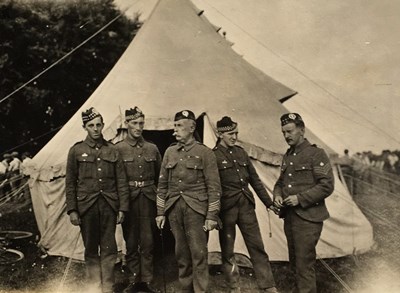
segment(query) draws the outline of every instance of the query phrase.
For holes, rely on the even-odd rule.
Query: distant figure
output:
[[[353,170],[353,159],[350,157],[348,148],[344,150],[344,155],[339,158],[337,162],[340,167],[342,173],[344,178],[344,182],[342,183],[345,183],[350,193],[353,194],[353,175],[354,177]]]
[[[301,116],[295,113],[281,115],[281,129],[286,142],[290,147],[282,159],[281,173],[274,187],[274,205],[280,209],[280,216],[284,218],[284,231],[287,239],[290,265],[295,276],[296,284],[295,292],[304,293],[317,293],[315,270],[316,246],[320,237],[323,225],[323,221],[330,217],[324,201],[334,190],[334,177],[329,159],[324,150],[312,144],[304,137],[305,125]]]
[[[23,154],[22,152],[21,158],[22,162],[20,168],[21,173],[25,175],[29,175],[27,173],[29,168],[33,166],[33,164],[31,156],[29,152],[24,152]]]
[[[18,156],[19,156],[19,153],[15,151],[11,153],[12,160],[11,161],[9,164],[9,171],[13,173],[14,174],[19,174],[20,167],[21,163],[21,161]]]

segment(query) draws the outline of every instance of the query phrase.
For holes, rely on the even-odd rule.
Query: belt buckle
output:
[[[135,181],[136,185],[136,187],[140,187],[140,188],[144,186],[144,181]]]

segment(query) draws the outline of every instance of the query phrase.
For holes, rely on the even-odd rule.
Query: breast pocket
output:
[[[122,157],[126,172],[128,176],[129,177],[133,177],[135,174],[135,168],[134,164],[135,162],[135,158],[134,156],[129,154],[130,155],[125,155]]]
[[[114,178],[115,176],[115,165],[118,159],[117,153],[113,152],[105,152],[107,153],[103,153],[99,156],[102,162],[98,165],[101,170],[102,177],[109,178]]]
[[[95,176],[95,156],[91,155],[88,155],[84,156],[80,155],[76,157],[79,165],[79,178],[94,178]]]
[[[168,181],[171,182],[175,176],[177,178],[176,172],[175,168],[177,164],[177,161],[168,161],[165,166],[166,170],[167,168],[168,176]]]
[[[144,159],[146,163],[145,164],[145,170],[146,174],[150,177],[154,177],[155,176],[154,172],[156,160],[156,157],[154,156],[145,156]]]
[[[295,180],[300,184],[309,184],[313,183],[314,180],[312,166],[309,164],[301,164],[295,167]]]
[[[248,179],[249,175],[248,170],[248,163],[245,161],[238,161],[239,166],[241,174],[241,175],[247,179]]]
[[[194,183],[198,181],[203,179],[203,163],[201,159],[202,158],[193,157],[189,157],[186,162],[186,167],[187,171],[185,177],[187,183]]]

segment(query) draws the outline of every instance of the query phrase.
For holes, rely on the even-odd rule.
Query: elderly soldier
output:
[[[212,150],[195,140],[193,135],[196,126],[194,113],[188,110],[184,110],[175,114],[174,125],[174,135],[178,142],[167,149],[162,163],[159,180],[157,199],[157,224],[160,229],[164,227],[165,215],[167,215],[175,240],[175,252],[179,268],[179,279],[181,286],[181,292],[206,292],[209,278],[207,258],[208,251],[207,247],[208,231],[218,227],[218,213],[220,209],[220,183],[216,160]]]
[[[321,234],[323,223],[329,216],[324,200],[334,191],[334,179],[332,169],[327,155],[323,149],[311,144],[304,138],[305,126],[301,116],[295,112],[281,116],[281,123],[283,136],[290,147],[283,158],[280,176],[274,188],[274,205],[280,209],[280,214],[284,219],[284,229],[288,244],[289,260],[296,279],[296,285],[295,292],[305,293],[310,292],[317,292],[314,266],[316,257],[316,246]]]
[[[93,107],[82,113],[83,127],[87,133],[86,139],[72,146],[68,155],[66,175],[66,200],[67,210],[72,224],[80,227],[85,250],[84,254],[89,284],[93,286],[99,286],[103,292],[112,292],[114,281],[114,267],[117,256],[117,249],[115,237],[116,224],[122,222],[124,218],[124,212],[128,211],[129,206],[128,195],[128,187],[123,164],[118,152],[113,145],[103,139],[102,132],[104,125],[102,116]]]
[[[231,292],[240,292],[239,281],[239,270],[235,261],[234,250],[234,245],[236,233],[236,224],[240,229],[249,252],[259,287],[264,292],[277,292],[269,261],[269,257],[265,251],[258,223],[255,212],[255,200],[253,195],[249,188],[249,184],[251,185],[260,199],[266,207],[274,208],[272,201],[261,181],[245,150],[240,147],[235,145],[238,137],[238,126],[236,122],[232,121],[230,117],[225,116],[221,120],[217,122],[218,140],[217,145],[214,150],[217,160],[222,189],[220,217],[224,228],[219,233],[224,273]]]
[[[145,141],[142,135],[145,117],[143,113],[137,106],[133,108],[125,111],[125,124],[128,130],[127,136],[123,141],[116,144],[124,163],[130,189],[130,202],[129,211],[126,215],[122,227],[127,250],[126,256],[127,266],[131,272],[130,279],[131,284],[126,288],[124,292],[156,292],[151,287],[150,283],[153,279],[153,261],[154,237],[156,210],[156,188],[161,162],[161,156],[156,145],[149,142]]]

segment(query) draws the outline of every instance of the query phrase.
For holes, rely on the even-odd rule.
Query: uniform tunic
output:
[[[285,217],[284,224],[284,228],[288,243],[289,257],[292,269],[296,276],[296,284],[298,292],[316,292],[316,283],[314,267],[316,256],[315,248],[319,239],[322,228],[323,221],[327,219],[329,215],[324,199],[330,195],[334,189],[334,178],[329,159],[324,150],[310,144],[306,139],[300,145],[290,148],[286,153],[283,158],[280,176],[274,188],[274,197],[280,196],[284,199],[290,195],[297,195],[299,201],[299,205],[292,207],[286,207],[282,209],[281,217]]]
[[[227,148],[219,144],[214,150],[217,160],[222,189],[221,204],[221,211],[220,215],[223,225],[223,229],[219,231],[223,266],[223,270],[228,284],[231,289],[239,287],[239,272],[234,255],[234,247],[236,228],[238,224],[249,252],[259,287],[264,288],[274,287],[275,285],[269,261],[269,257],[265,251],[255,211],[255,200],[253,195],[249,188],[249,183],[266,207],[270,207],[273,203],[261,181],[245,150],[238,146],[235,146]]]
[[[85,260],[89,282],[102,284],[103,291],[112,291],[114,280],[114,267],[117,255],[117,249],[115,235],[117,216],[118,211],[128,211],[129,206],[127,181],[122,161],[119,156],[118,152],[112,144],[104,140],[97,142],[88,137],[84,140],[72,146],[68,154],[66,174],[66,203],[68,215],[75,210],[80,215],[81,221],[80,227],[85,248]]]
[[[130,195],[130,209],[125,218],[125,220],[122,224],[123,232],[127,250],[126,256],[127,266],[131,272],[130,279],[131,282],[151,282],[153,278],[153,262],[155,221],[156,213],[156,189],[161,163],[161,156],[156,145],[146,141],[141,137],[136,141],[132,140],[129,136],[122,141],[116,144],[116,146],[123,160],[128,180]]]
[[[159,180],[157,199],[157,215],[167,215],[176,242],[175,251],[179,268],[179,278],[183,292],[205,292],[208,286],[207,241],[207,234],[202,230],[206,219],[217,221],[220,208],[220,199],[221,189],[216,160],[212,150],[198,142],[193,141],[185,145],[181,144],[172,145],[167,149],[162,163]]]

